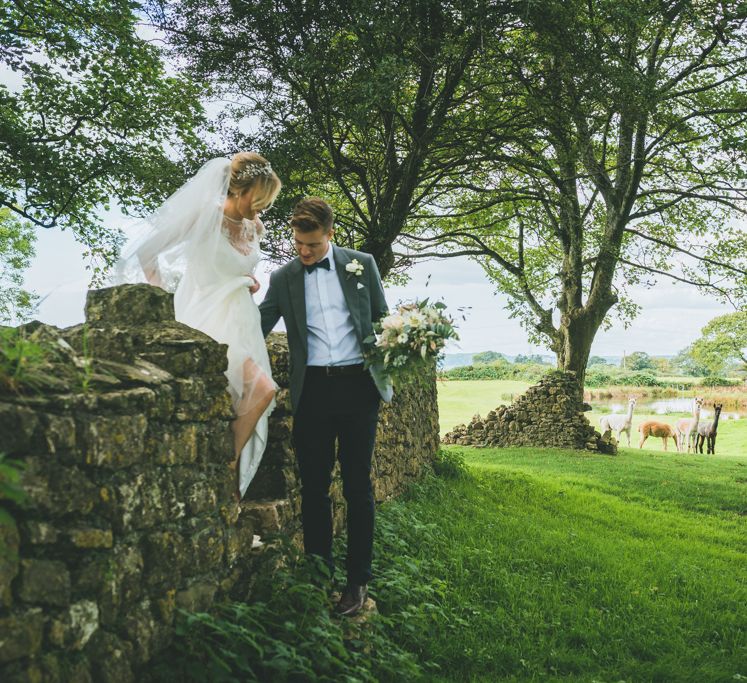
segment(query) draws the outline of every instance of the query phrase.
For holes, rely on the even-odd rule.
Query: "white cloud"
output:
[[[728,309],[728,306],[720,304],[714,297],[700,292],[695,288],[682,283],[678,283],[667,280],[659,283],[651,288],[641,288],[635,290],[635,299],[637,303],[646,309],[675,309],[684,310],[699,309],[711,311],[715,310]]]

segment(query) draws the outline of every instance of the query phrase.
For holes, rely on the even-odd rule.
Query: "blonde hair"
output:
[[[282,184],[279,178],[271,168],[270,163],[262,156],[254,152],[238,152],[231,158],[231,174],[228,191],[229,195],[239,196],[250,190],[253,192],[252,209],[259,211],[269,208],[273,203],[281,188]]]

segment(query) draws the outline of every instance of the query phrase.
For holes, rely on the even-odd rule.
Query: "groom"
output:
[[[374,522],[374,501],[370,474],[380,400],[391,401],[393,387],[375,368],[364,369],[363,340],[372,333],[372,324],[388,312],[377,264],[370,255],[334,245],[331,241],[334,234],[332,208],[320,198],[311,197],[297,203],[290,222],[298,257],[272,273],[266,297],[260,306],[263,333],[266,337],[282,315],[285,322],[290,352],[290,394],[294,418],[293,439],[302,485],[302,518],[305,553],[320,555],[333,573],[331,501],[329,491],[336,455],[339,460],[347,509],[347,584],[335,609],[341,615],[357,614],[367,599],[367,584],[371,577]]]

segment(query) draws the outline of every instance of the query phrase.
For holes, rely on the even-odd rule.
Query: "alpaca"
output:
[[[682,418],[676,422],[675,427],[679,444],[679,451],[684,451],[686,444],[688,454],[690,451],[692,437],[694,451],[694,440],[697,433],[703,399],[697,396],[694,401],[693,418]]]
[[[650,436],[662,438],[664,442],[664,450],[668,451],[668,439],[671,437],[674,441],[675,447],[678,452],[680,449],[675,428],[671,425],[653,420],[647,420],[639,425],[638,430],[641,434],[639,448],[642,448],[647,438]]]
[[[600,418],[600,426],[602,434],[612,430],[616,431],[616,437],[619,443],[622,431],[626,433],[628,447],[630,447],[632,418],[634,408],[636,404],[636,397],[628,397],[628,410],[627,414],[615,414],[605,415]]]
[[[696,436],[695,452],[703,453],[703,444],[707,439],[707,454],[715,454],[715,443],[719,419],[722,409],[722,404],[714,404],[714,417],[713,421],[703,423],[699,423]]]

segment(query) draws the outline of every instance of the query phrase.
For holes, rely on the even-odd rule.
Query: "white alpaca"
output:
[[[675,425],[680,452],[685,452],[685,445],[687,445],[687,452],[690,452],[692,438],[693,451],[695,444],[695,437],[697,435],[703,401],[702,397],[696,397],[694,401],[693,418],[682,418],[677,421]]]
[[[628,410],[627,414],[613,414],[605,415],[600,418],[600,425],[602,434],[613,429],[616,433],[616,437],[619,443],[621,434],[624,431],[627,436],[627,443],[630,448],[631,440],[631,430],[633,410],[636,404],[636,398],[629,396],[628,403]]]

